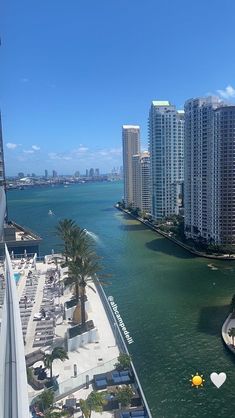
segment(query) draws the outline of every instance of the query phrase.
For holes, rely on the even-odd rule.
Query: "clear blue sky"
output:
[[[98,167],[104,172],[108,171],[114,166],[121,165],[121,124],[140,124],[143,148],[147,146],[147,121],[149,107],[152,99],[167,99],[182,109],[185,100],[191,97],[205,95],[209,93],[218,94],[233,100],[235,83],[235,27],[234,23],[235,9],[235,0],[178,0],[115,0],[39,0],[12,0],[2,5],[2,29],[0,99],[2,113],[7,175],[12,175],[20,171],[42,173],[46,167],[50,171],[55,168],[59,173],[72,173],[77,169],[84,173],[85,168]]]

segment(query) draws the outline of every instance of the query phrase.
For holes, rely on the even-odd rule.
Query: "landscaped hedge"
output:
[[[91,330],[92,329],[94,329],[94,324],[92,320],[90,320],[85,323],[85,327],[80,324],[72,327],[68,329],[68,338],[71,339],[75,337]]]

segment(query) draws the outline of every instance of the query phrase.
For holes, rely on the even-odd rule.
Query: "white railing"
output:
[[[79,374],[77,377],[73,377],[67,380],[60,382],[58,382],[59,386],[55,393],[55,401],[56,401],[86,386],[86,384],[91,382],[96,374],[107,373],[115,369],[115,365],[118,361],[118,358],[115,358],[107,362],[102,363],[95,367],[91,369]],[[34,398],[39,394],[30,392],[28,396],[30,405]]]

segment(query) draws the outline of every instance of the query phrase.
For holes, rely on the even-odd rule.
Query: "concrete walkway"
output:
[[[39,313],[40,311],[40,307],[42,302],[43,294],[43,288],[45,284],[45,282],[46,266],[43,270],[44,265],[40,265],[40,275],[38,279],[38,283],[36,295],[35,302],[32,308],[31,315],[29,321],[26,337],[25,354],[27,354],[38,349],[38,347],[33,347],[33,344],[35,335],[36,327],[38,322],[33,320],[35,313]]]
[[[115,339],[103,306],[98,293],[87,287],[86,291],[88,300],[90,302],[91,310],[88,315],[88,319],[94,321],[94,325],[98,330],[98,342],[94,343],[90,343],[82,347],[79,347],[76,351],[68,353],[69,359],[62,363],[58,360],[55,360],[53,370],[55,375],[59,374],[58,382],[70,379],[73,375],[73,365],[76,364],[78,369],[78,374],[82,373],[93,368],[103,364],[119,356],[119,350],[116,344]],[[65,320],[64,323],[56,326],[56,334],[63,336],[68,327],[68,325]],[[91,286],[95,289],[94,285]]]

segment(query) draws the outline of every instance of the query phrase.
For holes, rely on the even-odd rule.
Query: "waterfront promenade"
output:
[[[196,256],[205,258],[210,259],[235,261],[235,255],[226,254],[222,255],[217,255],[209,254],[202,252],[196,250],[179,240],[171,236],[167,233],[162,231],[147,220],[135,215],[128,210],[121,207],[117,204],[114,206],[119,210],[138,221],[145,225],[148,228],[162,236],[166,238],[178,246],[184,249],[188,252]]]

